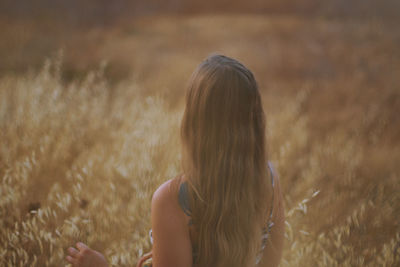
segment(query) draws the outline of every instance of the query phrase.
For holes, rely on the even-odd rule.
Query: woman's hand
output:
[[[96,251],[91,249],[87,246],[84,244],[80,242],[79,241],[76,245],[77,249],[73,247],[68,248],[68,254],[69,254],[66,258],[67,261],[71,263],[73,267],[108,267],[108,264],[104,256],[100,253]]]

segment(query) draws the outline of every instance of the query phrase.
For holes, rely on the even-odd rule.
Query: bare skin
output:
[[[187,267],[192,266],[192,249],[193,229],[187,225],[190,218],[184,213],[179,205],[177,196],[180,181],[179,177],[166,182],[159,187],[155,192],[152,199],[151,211],[153,238],[153,247],[152,252],[142,257],[136,267],[142,267],[143,262],[149,257],[153,257],[153,267]],[[278,266],[282,255],[284,231],[284,215],[283,200],[280,185],[279,178],[276,176],[274,191],[274,208],[272,220],[275,223],[271,230],[269,241],[264,251],[263,257],[258,266],[263,267],[273,267]],[[78,250],[69,247],[67,259],[74,267],[104,267],[108,266],[103,255],[96,251],[89,248],[82,243],[77,243]]]
[[[91,249],[84,244],[80,242],[76,243],[76,248],[72,247],[68,248],[68,254],[69,254],[66,258],[67,261],[73,265],[71,266],[88,267],[107,267],[108,265],[107,261],[106,260],[102,254],[92,249]]]

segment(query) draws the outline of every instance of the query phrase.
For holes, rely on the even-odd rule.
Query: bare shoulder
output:
[[[152,198],[152,208],[154,207],[153,206],[172,207],[178,204],[177,199],[178,190],[179,182],[179,177],[178,177],[168,180],[159,186],[154,193]]]
[[[163,202],[168,199],[171,198],[172,192],[171,193],[173,179],[170,179],[159,186],[154,193],[152,199],[152,203],[158,204],[156,203],[160,202]]]

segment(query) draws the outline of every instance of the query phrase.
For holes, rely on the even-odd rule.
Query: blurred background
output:
[[[277,166],[283,188],[287,213],[286,244],[282,266],[397,266],[400,261],[400,166],[400,1],[394,0],[297,0],[230,0],[199,1],[189,0],[112,0],[49,0],[27,1],[0,0],[0,176],[2,180],[1,196],[0,265],[58,266],[63,263],[65,249],[78,239],[105,253],[111,264],[131,267],[140,255],[151,248],[147,235],[149,227],[149,204],[152,193],[158,184],[180,173],[179,123],[183,109],[185,86],[192,71],[209,54],[216,52],[238,59],[253,71],[260,86],[266,111],[270,159]]]

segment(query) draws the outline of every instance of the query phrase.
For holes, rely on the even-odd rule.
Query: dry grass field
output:
[[[154,16],[121,21],[118,27],[89,30],[72,36],[63,52],[44,63],[31,62],[42,67],[24,73],[3,71],[0,79],[0,266],[63,266],[66,249],[79,240],[104,253],[112,266],[134,266],[139,256],[150,249],[150,200],[155,189],[164,181],[181,172],[179,129],[183,106],[185,84],[196,65],[211,52],[219,52],[239,59],[253,70],[261,88],[266,112],[269,156],[281,178],[285,200],[287,221],[285,248],[281,266],[399,266],[400,258],[400,87],[400,33],[397,23],[377,20],[343,20],[289,16],[235,15],[195,15],[189,16]],[[12,39],[3,41],[1,49],[12,49]],[[22,41],[28,46],[33,34]],[[23,26],[14,25],[14,32]]]

